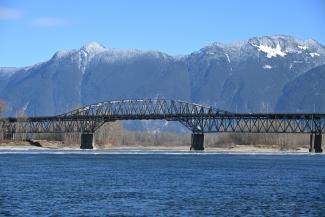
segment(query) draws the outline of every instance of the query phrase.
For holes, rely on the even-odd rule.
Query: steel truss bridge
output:
[[[85,106],[61,115],[53,116],[27,117],[10,117],[0,119],[0,129],[5,138],[12,138],[15,133],[66,133],[81,132],[81,148],[93,148],[93,135],[97,129],[107,122],[111,122],[121,120],[157,120],[178,121],[192,132],[191,149],[198,150],[204,150],[204,133],[232,132],[245,133],[310,133],[311,145],[310,151],[322,152],[321,143],[322,135],[325,131],[325,114],[313,113],[235,113],[217,109],[212,107],[178,100],[150,99],[143,100],[123,100],[102,102]]]

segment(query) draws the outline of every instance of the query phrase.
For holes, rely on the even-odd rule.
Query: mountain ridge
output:
[[[226,44],[215,42],[189,54],[173,56],[159,51],[144,51],[133,49],[106,48],[97,42],[90,42],[78,49],[68,50],[61,50],[55,53],[50,60],[27,67],[15,68],[0,67],[0,98],[8,102],[8,110],[7,115],[14,115],[18,112],[23,112],[29,115],[50,115],[59,114],[79,106],[99,101],[128,98],[172,98],[206,104],[226,110],[245,112],[259,112],[280,110],[286,106],[280,106],[278,100],[285,94],[284,87],[290,82],[314,68],[325,64],[325,47],[316,41],[311,39],[304,40],[284,35],[255,37],[238,42]],[[325,98],[321,92],[320,97]],[[287,102],[281,100],[282,104]]]

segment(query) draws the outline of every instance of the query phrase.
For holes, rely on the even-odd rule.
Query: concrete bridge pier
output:
[[[322,144],[321,146],[322,140],[322,135],[321,133],[317,133],[315,134],[314,143],[314,147],[315,153],[322,153],[323,149],[322,151]]]
[[[93,149],[94,139],[93,133],[81,133],[81,144],[80,149]]]
[[[310,137],[310,145],[309,152],[321,153],[323,152],[321,142],[322,144],[322,134],[320,133],[314,133],[316,134],[311,134]]]
[[[204,150],[204,134],[202,133],[192,133],[191,138],[191,146],[190,150]]]
[[[313,139],[313,134],[310,134],[310,145],[309,152],[314,152]]]

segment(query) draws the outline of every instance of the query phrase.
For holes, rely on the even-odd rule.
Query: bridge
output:
[[[322,152],[322,135],[325,131],[325,114],[315,113],[237,113],[221,110],[208,106],[177,100],[151,99],[143,100],[123,100],[102,102],[85,106],[63,114],[55,116],[25,117],[9,117],[0,119],[0,130],[6,139],[12,139],[15,133],[68,133],[79,132],[81,135],[81,149],[92,149],[94,144],[94,132],[106,122],[112,122],[120,120],[160,120],[175,121],[179,122],[192,132],[191,141],[191,149],[196,150],[204,150],[204,133],[232,132],[239,133],[301,133],[310,134],[310,151]]]

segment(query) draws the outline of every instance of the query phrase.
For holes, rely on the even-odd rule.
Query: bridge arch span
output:
[[[113,118],[119,116],[126,118],[130,116],[133,120],[135,117],[144,118],[144,116],[150,117],[159,116],[159,120],[161,116],[166,116],[166,118],[176,116],[182,116],[190,114],[195,116],[196,115],[209,114],[214,115],[227,113],[226,111],[217,109],[212,107],[184,101],[178,100],[154,99],[134,99],[130,100],[122,100],[106,101],[84,106],[80,108],[71,111],[60,116],[110,116]]]

